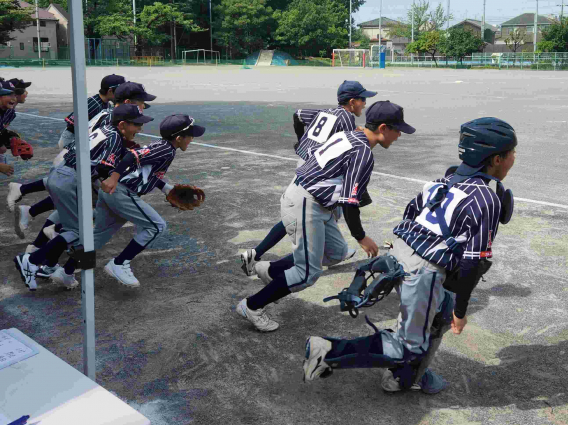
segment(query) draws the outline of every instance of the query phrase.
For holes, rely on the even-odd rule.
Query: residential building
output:
[[[69,21],[70,21],[68,12],[59,4],[51,3],[47,9],[48,12],[55,16],[58,21],[57,28],[57,40],[58,48],[63,47],[68,47],[70,44],[70,34]]]
[[[481,38],[481,29],[483,24],[482,21],[471,19],[466,19],[454,25],[453,24],[452,28],[459,27],[471,32],[477,36]],[[491,25],[486,22],[484,32],[485,34],[483,38],[486,43],[493,44],[495,41],[495,34],[499,31],[498,27]]]
[[[403,37],[390,37],[390,31],[393,26],[400,25],[403,23],[386,17],[382,17],[382,20],[379,33],[379,18],[359,24],[363,34],[371,39],[371,44],[379,44],[379,39],[388,50],[393,50],[397,52],[403,52],[411,40]]]
[[[501,51],[506,52],[512,51],[506,46],[505,40],[510,37],[513,31],[517,30],[525,34],[521,44],[523,44],[518,51],[525,51],[534,52],[534,13],[525,13],[501,24],[501,32],[496,34],[495,45],[501,47]],[[537,24],[537,43],[541,41],[542,37],[542,31],[546,28],[554,24],[555,20],[549,17],[541,15],[538,15]]]
[[[57,42],[57,29],[58,19],[52,14],[45,9],[39,8],[39,24],[40,34],[38,43],[37,21],[36,10],[34,6],[24,1],[20,1],[21,8],[30,8],[33,23],[21,31],[15,31],[11,34],[15,39],[10,42],[8,46],[1,46],[0,51],[0,58],[27,59],[38,59],[39,56],[38,49],[41,49],[41,58],[52,59],[57,59],[58,55]]]

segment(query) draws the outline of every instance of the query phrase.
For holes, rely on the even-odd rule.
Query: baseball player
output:
[[[404,122],[402,107],[386,101],[380,101],[373,104],[366,112],[366,124],[364,130],[337,133],[312,153],[304,165],[296,169],[296,179],[289,186],[281,198],[281,215],[283,224],[292,241],[293,249],[293,261],[288,257],[273,263],[268,263],[264,272],[257,268],[259,275],[264,274],[272,281],[255,295],[244,299],[237,305],[237,312],[252,323],[259,331],[275,331],[279,325],[265,314],[264,307],[294,292],[300,291],[314,284],[321,274],[324,255],[332,260],[345,258],[348,248],[333,215],[334,208],[341,207],[351,234],[368,255],[373,257],[377,255],[378,247],[372,239],[366,235],[361,224],[359,206],[362,195],[368,185],[374,165],[373,149],[377,144],[386,149],[400,136],[401,132],[412,134],[416,130]]]
[[[15,89],[12,84],[5,81],[0,81],[0,138],[6,132],[6,123],[11,122],[11,110],[13,110],[17,103]],[[0,172],[8,176],[12,175],[14,171],[14,167],[6,163],[5,154],[7,150],[6,146],[0,145],[0,153],[2,156],[0,163]]]
[[[50,171],[46,186],[57,209],[63,228],[61,233],[41,248],[31,254],[24,254],[16,256],[14,260],[25,284],[33,291],[37,288],[35,277],[40,265],[44,264],[53,267],[61,255],[68,247],[77,245],[79,241],[79,223],[77,197],[76,159],[75,143],[71,143],[69,147],[69,152],[65,155],[63,163]],[[142,130],[142,125],[154,119],[142,114],[136,105],[125,104],[114,109],[111,124],[96,131],[89,136],[92,147],[90,152],[91,164],[91,175],[95,177],[106,174],[115,167],[126,152],[125,141],[132,141],[137,133]],[[77,262],[71,257],[63,268],[58,268],[51,276],[52,280],[69,288],[79,285],[72,275]]]
[[[389,367],[383,376],[382,387],[387,393],[409,388],[429,393],[441,392],[447,385],[444,379],[428,368],[446,332],[451,328],[455,334],[461,334],[467,322],[466,312],[471,293],[490,263],[487,259],[492,257],[492,246],[500,223],[505,224],[510,220],[513,209],[513,199],[511,190],[505,191],[501,182],[514,164],[517,141],[514,129],[507,123],[495,118],[480,118],[461,125],[459,148],[462,164],[445,177],[425,185],[422,191],[407,205],[402,221],[393,229],[396,237],[391,253],[403,267],[408,276],[396,287],[401,300],[397,331],[380,330],[372,336],[349,340],[331,338],[311,337],[307,339],[304,366],[305,381],[327,376],[336,368]],[[497,180],[497,194],[489,187],[491,180]],[[392,362],[405,362],[404,367],[393,367]]]
[[[354,116],[360,117],[366,105],[366,98],[373,97],[378,93],[365,89],[358,81],[344,81],[339,87],[337,93],[338,107],[329,109],[299,109],[293,114],[294,129],[299,141],[294,146],[296,154],[300,157],[297,166],[301,166],[309,159],[311,152],[325,142],[336,133],[354,131],[356,127]],[[248,249],[241,254],[242,270],[249,276],[256,274],[255,263],[261,260],[262,255],[272,248],[286,236],[286,230],[280,221],[271,230],[261,243],[253,249]],[[339,261],[334,261],[324,258],[324,265],[328,266],[350,258],[355,254],[356,250],[349,250],[345,258]],[[361,207],[370,204],[370,199],[366,190],[363,196]]]
[[[134,257],[150,246],[166,230],[166,221],[149,205],[140,198],[157,187],[167,195],[174,186],[165,182],[163,178],[174,158],[178,148],[185,152],[194,137],[201,137],[206,129],[195,124],[195,120],[187,115],[175,114],[167,117],[160,123],[160,132],[162,139],[142,148],[131,150],[111,173],[109,178],[102,183],[97,204],[94,235],[95,249],[100,249],[126,223],[130,221],[137,226],[138,232],[122,252],[107,263],[104,269],[106,273],[128,287],[137,287],[141,284],[133,274],[130,265]]]
[[[152,101],[156,99],[156,96],[147,93],[143,85],[135,82],[127,82],[122,84],[115,90],[114,97],[114,103],[116,107],[122,104],[135,104],[139,108],[141,112],[150,106],[145,101]],[[14,209],[16,216],[14,222],[15,233],[22,239],[25,239],[25,231],[29,227],[29,223],[38,215],[54,209],[53,201],[48,197],[32,206],[20,205]],[[44,190],[47,178],[27,184],[10,183],[9,187],[8,202],[13,201],[18,201],[27,194]],[[110,124],[112,115],[113,108],[109,107],[98,114],[89,121],[89,134],[106,125]],[[36,247],[40,247],[47,242],[43,229],[53,226],[56,224],[53,220],[57,215],[50,217],[38,235],[32,246],[26,249],[32,250]],[[58,165],[62,160],[68,149],[64,148],[54,161],[54,165]],[[132,147],[134,143],[131,146],[127,140],[127,147]]]

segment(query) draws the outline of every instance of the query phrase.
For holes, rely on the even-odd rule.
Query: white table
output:
[[[40,353],[0,370],[0,417],[5,416],[11,422],[25,415],[31,415],[27,425],[146,425],[150,425],[150,421],[134,409],[15,328],[8,330],[13,336],[31,347],[37,349]],[[4,425],[0,419],[0,425]]]

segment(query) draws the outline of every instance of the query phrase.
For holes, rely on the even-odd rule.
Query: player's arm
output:
[[[350,151],[351,159],[344,178],[344,183],[339,203],[342,207],[344,216],[352,236],[357,240],[369,257],[375,257],[378,253],[378,247],[374,241],[366,235],[362,225],[360,217],[359,204],[363,193],[365,192],[370,179],[374,164],[373,156],[370,150],[361,147]]]
[[[305,124],[301,122],[299,117],[298,115],[298,111],[296,111],[293,115],[293,122],[294,130],[298,140],[298,144],[305,131]]]

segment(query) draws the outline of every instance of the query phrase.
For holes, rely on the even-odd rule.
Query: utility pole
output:
[[[537,43],[538,23],[538,0],[536,0],[536,13],[534,17],[534,35],[533,39],[534,47],[534,52],[536,52],[537,48]]]
[[[350,0],[349,19],[349,48],[353,47],[352,46],[352,0]]]
[[[447,0],[447,30],[449,30],[450,25],[450,21],[449,16],[450,18],[450,0]]]
[[[411,41],[414,42],[414,36],[415,18],[415,4],[414,0],[413,0],[412,7],[412,11],[411,15],[412,23],[411,37]],[[412,54],[411,52],[411,60],[413,63],[414,56],[413,52]]]
[[[556,5],[561,7],[560,20],[561,25],[563,22],[563,14],[564,4],[564,0],[562,0],[562,1],[561,5]]]
[[[38,58],[41,59],[41,47],[40,28],[40,20],[39,15],[38,0],[35,0],[36,18],[37,33],[38,47]]]
[[[134,27],[136,27],[136,5],[135,0],[131,0],[133,1],[133,19]],[[134,38],[134,51],[135,57],[137,54],[137,37],[135,33]]]
[[[481,30],[481,37],[484,42],[485,40],[485,36],[484,38],[485,30],[485,18],[486,4],[486,0],[484,0],[483,3],[483,14]]]
[[[209,0],[209,9],[210,27],[210,48],[211,52],[213,50],[212,33],[212,9],[211,0]]]
[[[383,0],[380,0],[380,8],[379,27],[379,52],[381,52],[382,38],[382,10]]]

